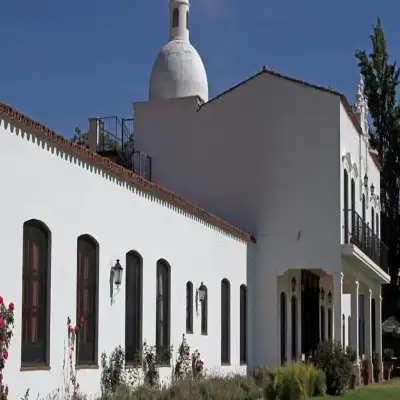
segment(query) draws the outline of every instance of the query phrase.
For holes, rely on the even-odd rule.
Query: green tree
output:
[[[400,110],[396,97],[396,92],[399,81],[400,71],[395,62],[390,63],[386,41],[380,18],[379,17],[370,37],[373,50],[369,54],[364,50],[357,50],[355,55],[358,61],[358,65],[364,78],[365,88],[364,94],[367,98],[370,114],[373,124],[370,134],[370,141],[371,147],[377,150],[382,164],[383,170],[381,176],[381,191],[380,195],[382,211],[381,216],[381,238],[389,246],[389,264],[392,283],[384,286],[383,293],[384,300],[383,304],[385,317],[392,315],[397,311],[399,297],[398,284],[398,274],[400,262],[400,226],[399,207],[400,167]],[[390,299],[396,298],[396,301],[384,301]]]

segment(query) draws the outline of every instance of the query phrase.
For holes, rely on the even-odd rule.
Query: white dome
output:
[[[208,101],[208,84],[206,72],[201,58],[195,48],[188,41],[176,39],[167,43],[162,49],[158,55],[151,71],[149,97],[150,100],[159,99],[167,99],[199,95],[203,101]]]

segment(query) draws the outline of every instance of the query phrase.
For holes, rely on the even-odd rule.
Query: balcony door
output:
[[[343,182],[344,188],[343,193],[344,199],[343,197],[344,213],[344,242],[346,243],[350,242],[348,240],[349,231],[348,222],[349,217],[348,196],[348,174],[347,170],[344,170]]]
[[[351,179],[351,231],[353,236],[355,233],[356,216],[355,211],[355,183],[354,179]]]

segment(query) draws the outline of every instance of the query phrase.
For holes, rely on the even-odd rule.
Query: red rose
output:
[[[8,390],[8,385],[6,385],[5,389],[5,393],[8,394],[9,388]]]
[[[1,329],[4,325],[4,321],[2,317],[0,315],[0,327]]]
[[[83,316],[82,315],[80,319],[81,323],[84,323],[85,321],[85,317]]]
[[[4,297],[0,296],[0,304],[3,304],[3,298]]]
[[[76,334],[77,332],[78,334],[79,328],[77,325],[74,329],[74,331]]]
[[[76,386],[77,388],[78,390],[80,388],[80,384],[78,382]]]
[[[72,345],[70,349],[72,351],[74,351],[74,347]]]
[[[3,357],[6,361],[8,358],[8,352],[5,348],[3,351]]]
[[[189,356],[191,354],[188,352],[186,352],[186,356]]]
[[[68,328],[68,332],[71,333],[73,332],[73,330],[72,326],[69,326]]]
[[[12,301],[9,305],[9,311],[13,311],[15,307],[13,302]]]

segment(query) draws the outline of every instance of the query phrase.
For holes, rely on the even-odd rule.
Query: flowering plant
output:
[[[14,303],[11,302],[7,307],[4,303],[3,299],[0,295],[0,400],[4,400],[8,398],[8,385],[3,383],[3,371],[5,367],[6,360],[8,359],[8,351],[11,339],[13,335],[14,319]]]
[[[204,367],[204,363],[200,357],[200,354],[198,350],[197,349],[193,352],[192,357],[192,368],[193,378],[200,378],[202,375]]]
[[[190,349],[189,344],[188,346],[184,333],[182,336],[182,341],[179,347],[175,367],[175,379],[181,379],[186,378],[190,376],[192,372]]]
[[[71,320],[68,316],[67,321],[67,332],[68,336],[67,351],[68,358],[66,361],[64,357],[63,369],[65,371],[68,362],[68,368],[64,376],[65,382],[65,390],[67,397],[69,396],[71,387],[72,385],[72,398],[77,398],[78,392],[80,388],[80,385],[77,381],[77,373],[74,367],[73,354],[75,350],[75,346],[76,340],[85,322],[85,317],[81,315],[79,322],[73,327]],[[77,355],[78,358],[78,351],[76,351]]]

